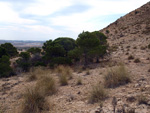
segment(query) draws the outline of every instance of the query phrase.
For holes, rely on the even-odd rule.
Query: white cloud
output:
[[[13,23],[23,24],[27,24],[36,23],[36,21],[34,20],[20,18],[18,13],[12,10],[11,5],[10,3],[0,2],[0,13],[1,17],[0,18],[0,22]]]
[[[39,40],[42,40],[41,37],[45,37],[43,38],[46,39],[61,37],[66,36],[70,37],[77,38],[77,35],[84,30],[87,31],[92,31],[101,29],[109,24],[109,22],[114,22],[110,18],[110,20],[106,22],[103,18],[101,22],[100,18],[105,16],[114,15],[123,15],[141,6],[150,0],[37,0],[34,2],[32,2],[27,5],[24,6],[23,2],[19,2],[19,9],[21,5],[22,6],[23,6],[21,10],[15,10],[13,8],[18,6],[14,4],[11,3],[13,2],[0,2],[0,23],[6,23],[10,26],[0,25],[0,33],[3,33],[3,37],[8,38],[12,36],[6,32],[12,31],[11,32],[13,38],[18,37],[23,37],[23,39],[27,39],[26,36],[27,38],[32,40],[32,38]],[[62,10],[67,7],[74,5],[75,4],[84,4],[90,7],[89,9],[82,12],[69,13],[68,15],[61,14],[56,16],[50,16],[53,14]],[[25,17],[27,18],[23,18],[23,16]],[[22,16],[19,15],[24,15]],[[20,35],[22,34],[23,36]]]
[[[71,5],[71,3],[72,5],[71,0],[37,0],[37,1],[36,5],[35,3],[32,4],[24,10],[24,13],[29,14],[31,14],[39,16],[47,16],[56,12],[57,11],[61,10],[61,9]]]

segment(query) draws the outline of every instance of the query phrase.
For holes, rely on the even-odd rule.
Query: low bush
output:
[[[115,68],[113,68],[109,70],[108,71],[106,75],[104,77],[104,85],[108,88],[113,88],[117,87],[121,85],[127,84],[127,83],[131,82],[130,76],[127,70],[123,64],[121,64],[121,65]]]
[[[91,104],[105,100],[108,96],[107,94],[108,94],[106,90],[102,85],[98,84],[94,86],[93,86],[91,91],[90,92],[89,99],[89,103],[91,103]]]

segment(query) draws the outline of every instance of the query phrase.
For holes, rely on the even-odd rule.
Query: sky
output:
[[[70,37],[76,39],[81,32],[84,31],[90,31],[90,32],[99,30],[107,26],[122,16],[149,2],[149,0],[0,0],[0,39],[9,40],[38,40],[43,41],[52,39],[53,40],[59,37]]]

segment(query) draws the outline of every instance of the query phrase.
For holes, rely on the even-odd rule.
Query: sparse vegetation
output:
[[[141,62],[139,58],[137,58],[133,61],[136,63],[137,63]]]
[[[127,83],[131,82],[130,75],[128,72],[128,71],[122,63],[121,65],[116,67],[109,70],[108,71],[106,75],[104,77],[104,86],[105,86],[109,88],[113,88],[117,87],[121,85],[127,84]]]
[[[147,100],[146,96],[145,96],[141,94],[141,95],[138,96],[138,104],[146,104],[147,106]]]
[[[90,75],[90,70],[88,68],[86,71],[86,75]]]
[[[93,103],[91,104],[105,100],[108,96],[108,94],[106,90],[102,85],[98,84],[94,86],[93,86],[91,91],[90,92],[89,99],[89,103]]]
[[[147,48],[143,46],[142,45],[141,50],[145,50]]]
[[[65,74],[61,74],[59,77],[60,84],[63,86],[68,85],[68,80],[66,75]]]
[[[63,74],[64,76],[65,74],[68,79],[72,79],[72,74],[73,70],[68,66],[59,65],[59,67],[58,65],[56,69],[55,67],[55,71],[58,75],[59,76]]]
[[[128,58],[128,60],[133,60],[134,58],[134,56],[130,55]]]
[[[80,76],[79,78],[78,76],[76,85],[82,85],[82,80]]]

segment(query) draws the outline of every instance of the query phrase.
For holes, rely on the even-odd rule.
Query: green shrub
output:
[[[0,57],[0,78],[3,77],[7,77],[11,75],[12,73],[13,72],[11,66],[10,68],[10,64],[9,57],[4,55],[4,57],[3,55],[1,59]]]
[[[18,67],[19,67],[25,72],[29,71],[29,70],[31,66],[30,58],[30,54],[27,52],[21,52],[19,56],[22,58],[19,58],[16,62]]]
[[[57,58],[53,58],[50,63],[50,67],[54,67],[56,65],[62,65],[66,64],[67,65],[71,65],[72,63],[71,59],[66,57],[55,57]]]
[[[10,43],[4,43],[6,44],[1,44],[1,48],[2,46],[6,51],[10,57],[17,56],[18,55],[17,48],[15,47]]]
[[[9,56],[7,52],[6,53],[6,49],[4,49],[4,48],[0,46],[0,57],[1,59],[3,55]]]
[[[89,99],[89,103],[93,103],[91,104],[105,100],[108,96],[107,94],[108,94],[103,86],[99,84],[98,84],[94,86],[93,86],[91,91],[90,92]]]
[[[127,84],[127,83],[131,82],[130,76],[127,70],[124,65],[121,65],[117,67],[112,69],[108,70],[107,74],[104,76],[104,85],[109,88],[113,88],[117,87],[121,85]]]

